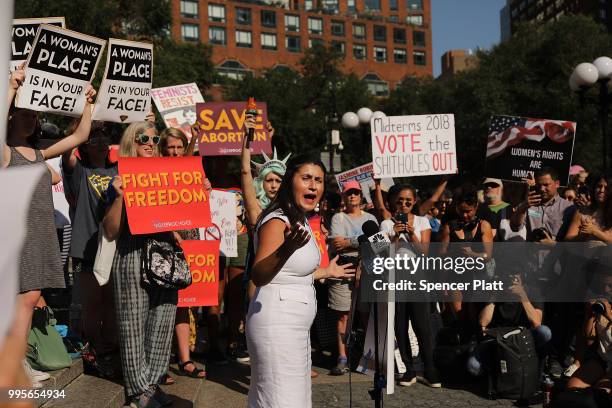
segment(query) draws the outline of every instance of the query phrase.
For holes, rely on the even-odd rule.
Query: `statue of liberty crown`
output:
[[[286,168],[286,163],[292,153],[290,153],[282,160],[278,160],[276,148],[274,148],[273,153],[273,157],[269,158],[263,151],[262,154],[264,158],[264,163],[259,163],[251,161],[254,165],[256,169],[258,174],[261,174],[263,170],[272,167],[277,169],[281,168],[284,175]]]

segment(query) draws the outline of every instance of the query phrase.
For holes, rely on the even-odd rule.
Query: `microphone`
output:
[[[362,226],[362,230],[363,234],[358,237],[358,242],[361,243],[369,242],[369,238],[372,237],[378,233],[379,233],[379,228],[376,222],[371,220],[367,220]]]
[[[256,105],[254,97],[249,97],[247,102],[246,109],[246,115],[251,115],[255,117],[258,115],[257,105]],[[248,129],[248,130],[246,146],[248,148],[250,145],[250,141],[251,143],[254,139],[254,130],[255,129],[252,128]]]

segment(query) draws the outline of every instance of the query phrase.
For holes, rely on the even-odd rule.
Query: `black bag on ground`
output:
[[[540,387],[538,358],[533,337],[529,329],[522,327],[515,327],[511,328],[495,328],[487,330],[487,335],[493,338],[496,344],[491,367],[488,374],[489,384],[489,396],[498,397],[512,399],[527,399],[534,395]]]
[[[434,363],[443,379],[447,382],[465,382],[465,380],[472,378],[468,375],[467,368],[467,361],[476,346],[476,341],[468,336],[461,330],[455,327],[444,327],[439,330],[436,336],[436,342],[434,350]]]

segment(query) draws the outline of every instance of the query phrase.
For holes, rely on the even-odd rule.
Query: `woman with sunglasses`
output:
[[[158,387],[168,368],[178,295],[178,290],[143,284],[141,273],[141,255],[149,239],[175,243],[175,238],[171,232],[146,235],[131,235],[124,206],[122,179],[116,175],[107,193],[108,206],[103,224],[107,238],[116,240],[116,250],[112,268],[115,301],[118,321],[119,340],[125,395],[129,406],[137,408],[154,408],[171,405],[173,401]],[[160,157],[158,144],[160,140],[154,124],[150,122],[136,122],[129,125],[123,134],[118,153],[120,157]]]

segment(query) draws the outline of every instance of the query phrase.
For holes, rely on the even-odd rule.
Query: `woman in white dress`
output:
[[[250,303],[246,328],[248,348],[251,356],[251,383],[248,399],[248,408],[311,408],[311,360],[309,332],[316,312],[316,300],[313,280],[331,277],[344,278],[354,276],[354,270],[347,265],[338,266],[334,257],[326,268],[319,268],[320,254],[316,241],[307,220],[307,214],[313,211],[324,193],[325,169],[320,162],[296,160],[289,165],[280,188],[274,200],[260,216],[254,240],[256,252],[252,273],[252,280],[257,289]]]

